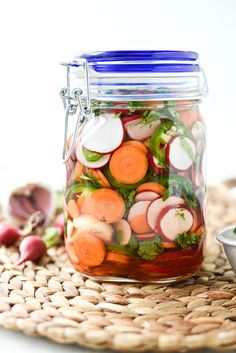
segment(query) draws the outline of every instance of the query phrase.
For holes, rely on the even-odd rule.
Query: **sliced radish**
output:
[[[193,212],[192,210],[193,218],[193,223],[191,229],[189,230],[193,232],[200,227],[202,222],[201,223],[201,218],[200,211],[198,210],[194,210]]]
[[[180,136],[175,136],[177,137],[173,137],[167,145],[166,152],[166,158],[168,162],[168,164],[172,166],[174,168],[181,171],[189,169],[193,164],[193,162],[196,156],[196,147],[194,143],[189,138]],[[189,152],[186,150],[189,149]],[[186,146],[187,148],[183,147]]]
[[[115,223],[114,226],[116,234],[118,241],[121,245],[126,245],[128,244],[131,237],[131,228],[129,224],[126,220],[122,219],[121,220]]]
[[[141,191],[140,193],[139,191],[135,197],[135,202],[144,201],[152,201],[157,198],[161,196],[157,193],[153,191]]]
[[[125,124],[125,128],[128,134],[131,139],[138,140],[140,141],[146,139],[151,136],[152,136],[157,127],[159,126],[161,122],[159,121],[155,121],[150,124],[144,124],[140,121],[142,121],[142,119],[136,119],[133,121],[129,122]]]
[[[151,201],[140,201],[136,203],[130,208],[130,210],[128,216],[128,220],[130,224],[131,228],[135,233],[140,234],[148,233],[152,230],[147,223],[146,214],[148,207]]]
[[[100,159],[94,162],[91,162],[87,161],[83,152],[83,149],[81,145],[77,145],[76,150],[76,156],[77,160],[81,163],[86,167],[93,168],[100,168],[107,164],[110,158],[111,154],[108,154],[102,155]]]
[[[155,157],[151,151],[150,151],[148,155],[149,163],[153,171],[157,174],[163,175],[167,173],[167,170],[160,166],[159,162]]]
[[[81,136],[81,144],[87,149],[93,152],[104,154],[111,153],[120,146],[123,140],[124,134],[123,123],[122,125],[121,119],[116,117],[112,114],[104,114],[104,115],[92,118],[87,121],[82,131]]]
[[[151,240],[155,238],[156,234],[157,233],[146,233],[144,234],[136,234],[135,236],[138,241],[140,241]]]
[[[146,214],[147,209],[150,203],[150,201],[140,201],[133,204],[129,211],[128,218],[129,223],[134,218],[137,216],[141,215]]]
[[[170,241],[175,241],[178,235],[190,230],[193,224],[193,214],[191,209],[186,205],[170,205],[163,208],[160,213],[158,217],[156,227],[156,231],[161,235],[164,240]]]
[[[128,123],[134,121],[140,120],[140,115],[132,115],[134,116],[130,116],[122,118],[122,122],[124,126]]]
[[[194,137],[195,141],[196,142],[200,140],[203,141],[205,140],[206,130],[205,124],[200,120],[194,122],[191,128],[191,131]]]
[[[147,213],[147,221],[151,229],[155,230],[157,222],[157,219],[162,209],[167,206],[171,205],[182,204],[180,205],[184,204],[184,200],[182,198],[175,196],[171,196],[166,200],[164,202],[162,198],[159,198],[151,202],[148,208]]]
[[[99,238],[106,243],[108,243],[112,242],[112,238],[114,233],[114,229],[111,225],[106,223],[107,222],[100,221],[95,217],[91,215],[81,215],[79,216],[73,220],[73,226],[78,229],[79,232],[88,232],[93,234]]]

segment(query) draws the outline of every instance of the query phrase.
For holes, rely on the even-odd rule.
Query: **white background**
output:
[[[43,0],[37,1],[27,0],[15,1],[7,0],[0,3],[0,31],[1,35],[0,48],[0,97],[1,101],[0,128],[0,187],[6,191],[5,185],[18,184],[28,181],[40,180],[59,187],[64,183],[64,169],[61,163],[61,154],[63,135],[63,111],[58,92],[65,83],[65,72],[58,62],[68,59],[75,52],[89,50],[134,49],[163,49],[194,50],[200,53],[201,64],[205,68],[211,93],[204,101],[202,108],[208,127],[208,179],[211,184],[223,178],[236,175],[235,153],[236,141],[235,103],[236,99],[235,83],[236,75],[236,0],[84,0],[75,0],[57,1]]]

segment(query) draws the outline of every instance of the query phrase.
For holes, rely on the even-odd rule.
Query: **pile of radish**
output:
[[[93,118],[86,121],[78,138],[71,158],[68,163],[68,169],[65,210],[67,215],[66,238],[67,249],[71,260],[77,269],[88,274],[94,274],[94,267],[100,268],[104,276],[109,275],[108,266],[110,262],[120,263],[125,262],[127,266],[131,258],[140,258],[142,262],[153,259],[156,250],[156,262],[160,252],[174,252],[181,251],[181,244],[177,242],[180,235],[196,237],[200,238],[204,231],[204,224],[201,207],[198,202],[194,208],[186,200],[186,194],[183,187],[183,194],[178,190],[177,194],[172,184],[172,193],[168,195],[168,185],[160,183],[155,177],[173,175],[180,175],[196,188],[200,187],[202,174],[201,167],[205,136],[204,126],[197,113],[189,113],[189,118],[194,117],[193,121],[187,120],[188,112],[176,109],[179,119],[160,118],[146,123],[143,118],[144,110],[137,109],[133,112],[126,109],[101,111]],[[148,256],[145,245],[152,246],[152,255]]]

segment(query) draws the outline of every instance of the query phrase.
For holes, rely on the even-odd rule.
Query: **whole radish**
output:
[[[21,230],[18,228],[10,224],[1,222],[3,223],[0,223],[0,245],[10,246],[15,244],[19,239],[21,235]]]
[[[46,253],[46,246],[44,242],[39,236],[35,235],[31,235],[23,239],[20,245],[19,249],[20,253],[20,257],[17,263],[16,264],[17,267],[27,261],[36,261],[43,257]]]
[[[55,220],[54,225],[55,227],[59,228],[61,232],[61,236],[63,237],[64,235],[64,214],[62,213],[60,213]]]

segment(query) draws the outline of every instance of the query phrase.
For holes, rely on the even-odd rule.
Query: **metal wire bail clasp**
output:
[[[85,71],[85,77],[87,93],[87,97],[82,100],[82,96],[83,92],[80,88],[76,88],[71,93],[70,84],[70,65],[67,63],[62,63],[62,65],[65,65],[67,69],[67,87],[61,89],[60,96],[62,99],[65,111],[65,117],[64,138],[62,159],[65,164],[69,159],[72,153],[76,140],[79,130],[83,125],[84,121],[92,115],[91,103],[90,94],[89,83],[89,79],[88,64],[86,59],[82,59],[72,62],[79,66],[83,66]],[[77,112],[77,118],[75,127],[71,141],[67,152],[66,153],[67,145],[68,129],[69,121],[69,117],[75,115]]]

